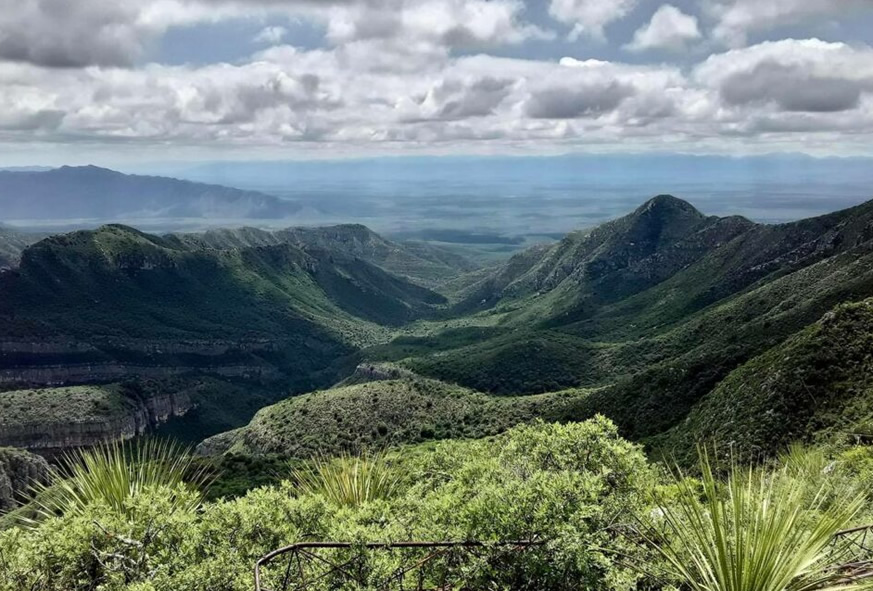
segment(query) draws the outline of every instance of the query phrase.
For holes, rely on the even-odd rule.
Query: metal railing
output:
[[[836,534],[831,546],[831,555],[835,564],[830,568],[837,571],[844,577],[847,584],[866,579],[873,578],[873,524],[842,530]]]
[[[417,591],[434,591],[467,589],[466,582],[477,575],[483,566],[506,566],[513,555],[544,544],[542,540],[518,540],[490,542],[471,540],[467,541],[414,541],[387,543],[316,542],[300,542],[273,551],[258,560],[254,568],[255,591],[313,591],[321,588],[351,590],[358,589]],[[837,570],[848,584],[873,577],[873,523],[837,532],[831,545],[828,570]],[[366,558],[374,552],[392,555],[394,559],[386,572],[378,573]]]
[[[506,562],[512,555],[543,544],[543,541],[523,540],[488,542],[472,540],[468,541],[417,541],[386,543],[304,542],[294,544],[272,551],[257,561],[254,571],[255,591],[311,591],[318,588],[339,589],[363,589],[417,591],[466,589],[465,584],[485,566],[494,567]],[[374,552],[391,555],[392,561],[386,572],[377,572],[366,558]]]

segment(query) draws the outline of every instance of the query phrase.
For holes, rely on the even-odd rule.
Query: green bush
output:
[[[661,504],[652,521],[655,533],[648,540],[665,561],[668,573],[685,588],[695,591],[807,591],[811,589],[833,589],[847,584],[846,575],[835,567],[849,562],[848,555],[839,556],[834,543],[836,533],[857,523],[867,496],[850,483],[827,475],[830,470],[824,470],[825,456],[817,451],[808,452],[797,448],[782,459],[782,465],[772,470],[733,465],[725,479],[719,479],[706,452],[701,454],[699,483],[676,473],[676,494]]]
[[[49,481],[35,485],[34,511],[36,519],[28,519],[27,524],[33,526],[43,519],[61,515],[73,515],[86,512],[92,505],[101,504],[118,513],[129,513],[131,500],[158,488],[165,490],[189,490],[191,494],[172,494],[167,498],[174,504],[174,510],[196,509],[201,501],[202,490],[211,478],[206,468],[196,466],[186,450],[166,440],[147,440],[137,444],[110,443],[99,445],[93,448],[75,451],[62,456],[57,467],[53,469]]]
[[[392,464],[391,458],[383,453],[362,452],[356,455],[345,453],[336,458],[316,457],[303,468],[293,470],[292,478],[302,494],[321,497],[337,505],[356,507],[368,502],[390,499],[397,493],[402,483],[401,476]]]
[[[543,546],[494,563],[487,551],[479,563],[470,565],[468,584],[474,588],[487,588],[632,589],[640,575],[619,564],[607,547],[625,554],[637,551],[613,527],[644,507],[653,477],[639,448],[619,438],[613,425],[602,417],[583,423],[563,425],[537,424],[514,429],[493,439],[467,442],[451,441],[403,449],[395,467],[409,482],[396,496],[349,507],[329,503],[320,495],[299,490],[292,482],[258,489],[239,499],[207,503],[199,510],[175,501],[180,498],[196,499],[194,492],[159,485],[128,499],[120,510],[99,499],[78,513],[47,519],[35,530],[17,529],[0,532],[0,590],[71,591],[155,591],[164,590],[240,591],[252,589],[252,567],[258,558],[272,549],[303,540],[344,540],[349,542],[416,540],[485,540],[530,539],[544,541]],[[369,553],[365,567],[374,579],[397,565],[393,553]]]

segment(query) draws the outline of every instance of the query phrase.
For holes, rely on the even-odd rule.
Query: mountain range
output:
[[[493,434],[531,419],[580,420],[601,413],[615,420],[624,435],[646,443],[651,451],[686,455],[701,438],[740,445],[751,455],[770,454],[792,441],[869,436],[871,307],[873,295],[873,202],[816,218],[771,226],[742,218],[706,216],[687,202],[664,194],[650,200],[626,216],[522,252],[497,265],[480,269],[455,253],[424,244],[392,242],[358,225],[266,231],[248,228],[156,237],[119,224],[50,237],[24,249],[19,266],[0,275],[0,376],[0,444],[47,451],[108,437],[131,437],[154,428],[199,442],[202,453],[308,455],[322,445],[335,449]]]
[[[54,169],[18,170],[0,170],[0,206],[4,220],[101,220],[105,221],[185,218],[235,220],[242,219],[283,219],[291,217],[298,211],[299,206],[264,193],[154,176],[129,175],[96,166],[64,167]]]

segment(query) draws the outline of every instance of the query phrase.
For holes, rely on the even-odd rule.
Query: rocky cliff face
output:
[[[19,450],[7,448],[0,448],[0,514],[15,508],[21,495],[26,492],[33,483],[47,480],[49,473],[49,466],[45,459],[39,456]]]
[[[108,382],[130,377],[139,378],[163,378],[194,372],[226,377],[256,379],[275,379],[279,374],[276,368],[263,361],[258,355],[273,353],[280,348],[276,342],[268,340],[231,341],[219,339],[197,339],[177,340],[101,338],[88,341],[73,339],[0,339],[0,387],[29,387]]]
[[[131,377],[142,378],[163,378],[182,375],[193,372],[197,372],[224,377],[237,377],[249,379],[271,379],[279,377],[279,372],[270,366],[248,365],[220,365],[208,367],[184,366],[151,366],[109,362],[103,363],[69,364],[47,365],[32,367],[21,367],[0,370],[0,386],[14,387],[19,386],[56,386],[70,384],[103,383]]]
[[[58,412],[54,418],[50,413],[35,414],[22,419],[20,413],[8,420],[0,420],[0,445],[38,451],[49,455],[64,448],[88,446],[108,441],[126,440],[142,434],[174,417],[182,416],[194,406],[189,390],[182,389],[143,396],[122,396],[114,391],[110,393],[121,400],[112,407],[110,397],[96,403],[105,406],[107,411],[101,413]],[[71,406],[81,403],[81,398],[77,400],[59,400],[58,404]],[[98,397],[101,391],[95,388],[93,397]],[[34,399],[34,406],[42,404],[39,399]],[[10,406],[16,402],[4,402]],[[8,414],[12,415],[14,411],[10,410]]]

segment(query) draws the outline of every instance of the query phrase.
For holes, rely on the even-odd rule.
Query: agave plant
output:
[[[53,470],[48,483],[35,486],[33,508],[34,517],[25,521],[34,524],[47,517],[82,513],[91,504],[101,502],[116,512],[128,512],[127,501],[144,491],[164,488],[170,491],[188,490],[198,494],[173,496],[177,510],[192,510],[197,508],[202,500],[203,491],[212,479],[208,470],[196,466],[188,449],[167,440],[146,440],[135,444],[107,443],[66,453]]]
[[[694,591],[806,591],[853,587],[836,568],[841,559],[834,554],[832,544],[838,531],[851,525],[863,506],[864,497],[849,489],[837,491],[822,478],[812,482],[799,480],[796,463],[782,466],[771,472],[734,465],[725,480],[719,480],[714,473],[707,454],[701,452],[702,486],[675,471],[678,494],[669,502],[661,503],[656,520],[657,542],[651,544],[665,561],[672,576]]]
[[[341,506],[358,506],[366,502],[390,498],[399,490],[403,479],[393,465],[389,456],[383,452],[375,453],[362,452],[356,455],[345,453],[337,457],[319,456],[310,461],[306,467],[292,471],[292,479],[301,493],[321,496],[331,502]]]

